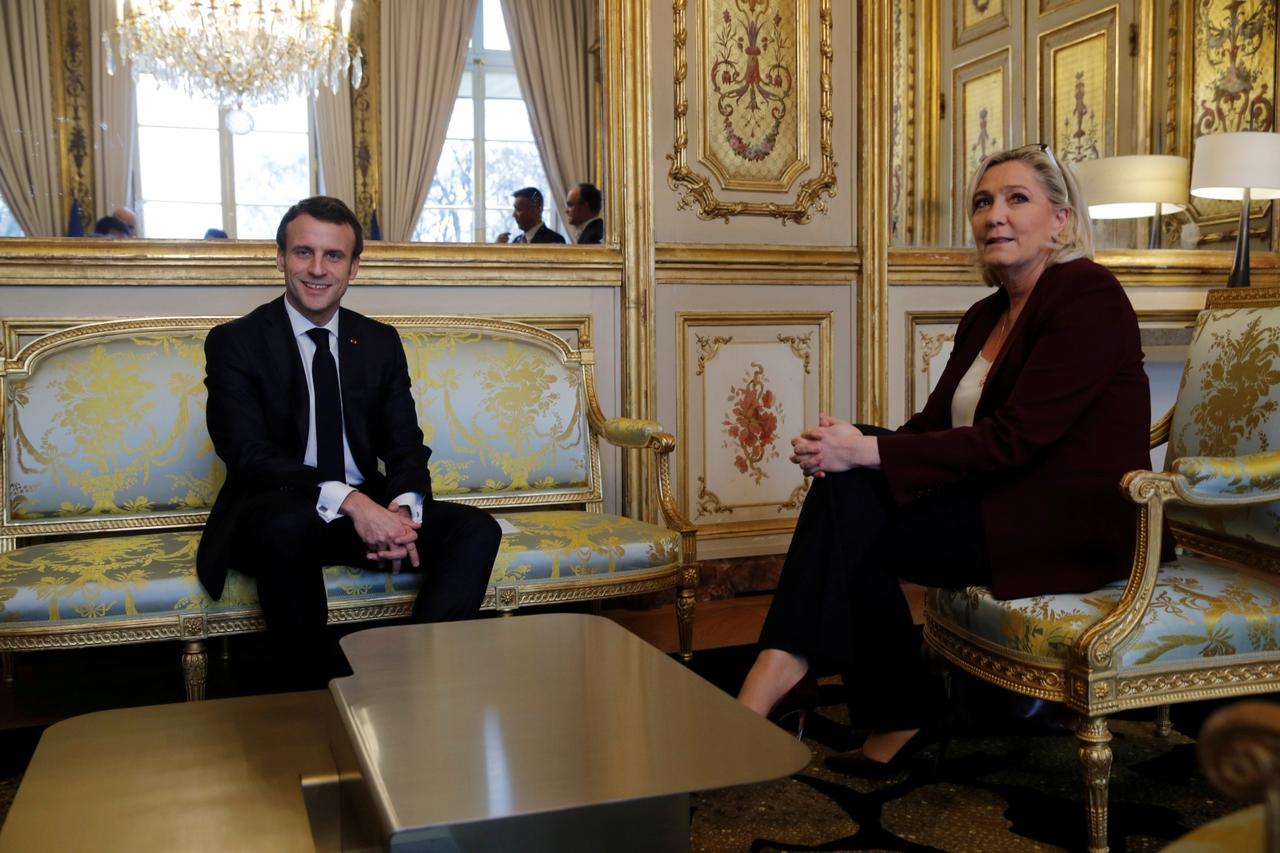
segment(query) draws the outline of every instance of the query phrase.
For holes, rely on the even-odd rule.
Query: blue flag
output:
[[[82,210],[78,199],[73,199],[73,203],[71,207],[66,233],[66,237],[84,237],[85,235]]]
[[[373,240],[381,240],[381,234],[377,216],[375,209],[371,214],[368,239]]]

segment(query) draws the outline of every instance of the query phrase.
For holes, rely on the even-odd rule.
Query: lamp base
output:
[[[1243,195],[1241,213],[1232,269],[1228,279],[1228,287],[1250,287],[1249,266],[1249,212],[1251,199],[1249,188],[1245,188]]]

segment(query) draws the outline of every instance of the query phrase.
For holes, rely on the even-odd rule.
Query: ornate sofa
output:
[[[0,457],[0,654],[11,679],[11,652],[180,639],[188,700],[204,697],[208,638],[263,630],[253,578],[232,572],[221,600],[210,600],[195,576],[195,559],[200,529],[225,474],[206,433],[203,342],[208,329],[227,318],[166,318],[85,324],[36,338],[0,362],[3,432]],[[584,339],[576,349],[554,333],[525,324],[482,318],[425,316],[384,318],[401,330],[422,428],[432,453],[434,495],[496,510],[516,528],[504,535],[483,607],[508,613],[522,606],[606,598],[678,587],[677,614],[681,655],[690,658],[697,572],[695,530],[676,507],[668,470],[675,439],[654,422],[604,417],[596,398],[593,354]],[[325,569],[331,624],[407,616],[420,578],[332,565]],[[599,437],[616,445],[651,452],[665,527],[603,512]]]
[[[1280,415],[1280,288],[1214,290],[1198,318],[1175,406],[1153,430],[1153,446],[1167,439],[1167,472],[1130,472],[1118,486],[1139,506],[1139,538],[1129,578],[1085,595],[1051,595],[1008,601],[997,601],[986,588],[930,589],[925,598],[925,638],[931,649],[974,676],[1019,693],[1064,704],[1083,716],[1076,738],[1085,782],[1089,850],[1107,851],[1107,801],[1112,755],[1106,715],[1128,709],[1156,707],[1161,734],[1169,733],[1169,703],[1269,692],[1280,688]],[[1159,563],[1159,530],[1167,512],[1180,546],[1176,561]]]

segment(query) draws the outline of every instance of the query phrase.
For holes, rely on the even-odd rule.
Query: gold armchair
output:
[[[1118,711],[1271,691],[1280,688],[1280,457],[1280,413],[1280,288],[1213,292],[1199,317],[1174,410],[1153,429],[1153,439],[1169,439],[1168,472],[1131,471],[1119,486],[1139,506],[1138,541],[1129,578],[1088,594],[1043,596],[998,602],[986,588],[931,589],[926,596],[925,637],[932,650],[981,679],[1016,692],[1064,704],[1084,717],[1076,736],[1086,790],[1089,850],[1107,851],[1108,791],[1112,758],[1107,716]],[[1159,563],[1160,526],[1168,514],[1181,547],[1177,561]]]

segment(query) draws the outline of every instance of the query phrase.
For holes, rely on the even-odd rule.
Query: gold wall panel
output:
[[[817,421],[818,413],[829,411],[831,403],[831,333],[833,318],[831,312],[681,312],[676,314],[678,349],[679,482],[687,516],[699,527],[699,538],[790,530],[798,513],[809,483],[790,461],[790,438]]]
[[[1104,12],[1042,34],[1039,41],[1041,93],[1041,110],[1040,139],[1051,144],[1057,157],[1067,162],[1077,162],[1115,154],[1117,79],[1117,9],[1113,7]]]
[[[666,182],[677,195],[678,209],[692,208],[700,219],[725,219],[745,215],[767,216],[801,224],[809,222],[814,210],[826,212],[825,199],[836,195],[836,164],[832,142],[833,111],[832,70],[833,53],[831,0],[817,0],[819,25],[816,43],[808,34],[807,19],[813,5],[792,0],[700,0],[704,16],[696,20],[716,51],[715,33],[727,23],[740,30],[766,13],[758,10],[774,9],[774,17],[781,17],[782,2],[806,23],[797,27],[796,37],[806,41],[794,45],[798,64],[814,53],[819,57],[817,118],[821,164],[819,173],[801,184],[791,201],[726,201],[716,195],[725,188],[746,188],[766,192],[786,193],[792,182],[809,167],[807,127],[810,120],[809,110],[790,109],[791,121],[779,123],[779,135],[788,125],[793,139],[780,145],[776,138],[768,143],[774,149],[795,151],[794,159],[769,181],[743,175],[741,163],[745,158],[734,150],[734,167],[721,178],[725,163],[715,167],[716,180],[688,166],[689,130],[688,76],[692,65],[700,83],[698,89],[697,148],[705,158],[713,143],[707,139],[715,123],[712,111],[721,116],[731,101],[722,101],[706,83],[711,67],[718,67],[720,87],[732,84],[735,72],[743,76],[745,103],[733,103],[732,127],[743,128],[741,114],[754,94],[757,111],[762,110],[763,75],[746,64],[752,55],[729,53],[729,59],[744,63],[737,72],[719,64],[718,53],[708,57],[704,44],[701,60],[708,67],[689,62],[688,0],[673,0],[673,152],[666,157],[671,163]],[[794,78],[794,90],[811,86],[807,70],[802,76],[797,68]],[[777,91],[780,72],[767,82],[771,91]],[[714,132],[724,138],[723,124]],[[768,113],[776,117],[777,103]],[[703,45],[696,32],[694,42]],[[768,131],[758,141],[764,144]]]
[[[953,72],[953,101],[957,106],[961,126],[956,136],[962,142],[955,149],[952,176],[953,241],[961,245],[969,239],[967,186],[978,165],[985,156],[1009,146],[1011,136],[1009,112],[1010,90],[1010,51],[1006,48],[956,68]]]
[[[85,232],[89,234],[96,219],[95,212],[93,161],[91,151],[91,58],[88,3],[83,0],[46,0],[46,15],[49,43],[51,105],[60,166],[61,213],[60,228],[65,228],[69,222],[73,200],[81,203],[81,217]]]
[[[1010,24],[1009,10],[1004,0],[953,0],[953,18],[955,22],[954,43],[956,47],[990,34],[1006,29]]]
[[[894,243],[912,243],[915,238],[915,167],[916,161],[915,140],[916,136],[915,117],[916,78],[915,67],[916,42],[915,37],[915,4],[906,0],[893,0],[892,9],[893,43],[892,76],[894,91],[891,107],[891,174],[890,183],[891,239]]]
[[[701,126],[699,163],[708,168],[723,188],[785,193],[809,165],[808,116],[809,112],[808,33],[808,4],[792,0],[701,0],[702,46],[699,84]]]
[[[371,229],[371,217],[380,204],[381,122],[381,49],[380,40],[381,0],[363,0],[355,4],[352,22],[352,39],[364,53],[364,78],[360,87],[351,89],[351,110],[355,175],[355,213],[367,232]]]

